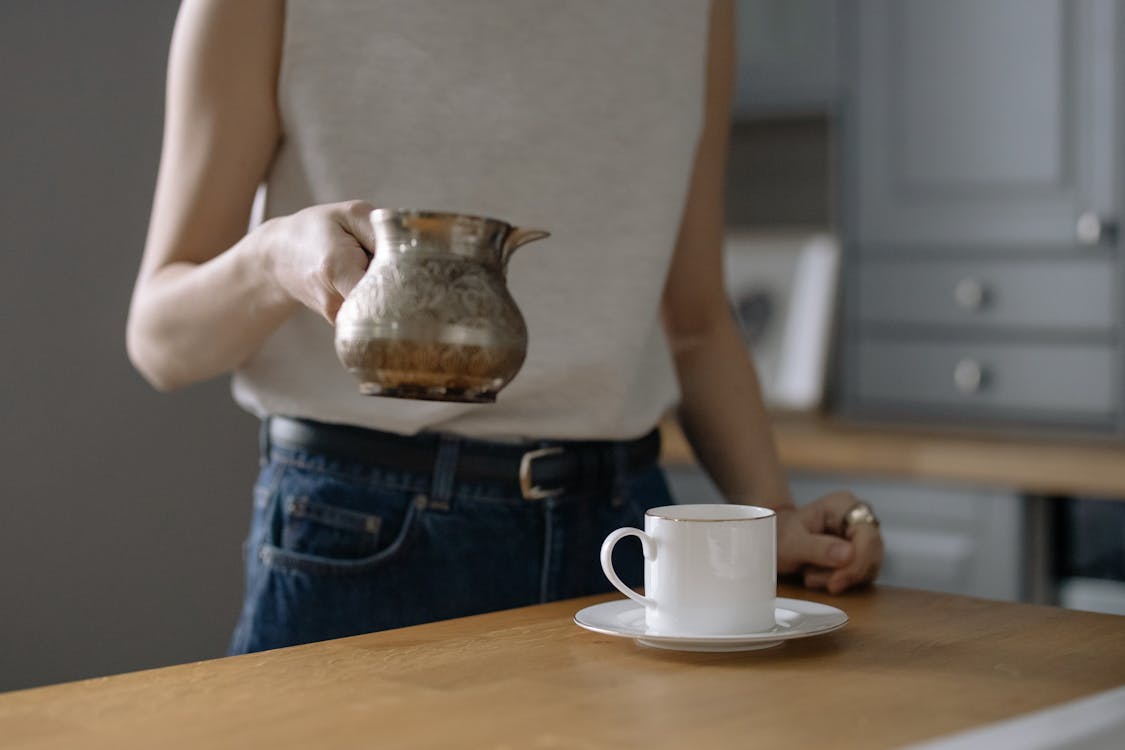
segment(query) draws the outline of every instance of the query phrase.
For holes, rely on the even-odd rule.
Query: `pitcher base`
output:
[[[362,395],[417,400],[468,403],[496,403],[496,393],[492,391],[482,391],[462,388],[428,387],[403,385],[394,387],[384,387],[378,383],[360,383],[359,390]]]

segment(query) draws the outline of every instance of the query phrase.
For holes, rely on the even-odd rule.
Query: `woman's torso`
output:
[[[284,139],[266,182],[265,217],[288,214],[310,205],[361,198],[378,206],[433,209],[491,216],[552,231],[552,237],[518,252],[509,268],[508,285],[527,321],[530,341],[525,366],[492,406],[364,398],[334,355],[332,328],[310,311],[298,311],[235,375],[233,390],[240,404],[258,414],[285,414],[404,433],[438,429],[478,438],[625,439],[649,429],[676,398],[674,371],[659,321],[659,303],[686,196],[702,115],[708,4],[681,0],[487,0],[452,2],[441,0],[288,0],[278,96]]]

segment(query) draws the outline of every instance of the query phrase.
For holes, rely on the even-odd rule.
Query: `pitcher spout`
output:
[[[536,229],[527,229],[515,227],[509,232],[503,243],[501,254],[502,267],[506,269],[509,261],[515,250],[522,246],[531,242],[543,239],[550,236],[550,232]]]

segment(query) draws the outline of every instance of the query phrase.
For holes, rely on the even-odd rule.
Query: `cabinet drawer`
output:
[[[1118,406],[1116,352],[1111,346],[1059,344],[1055,345],[923,343],[861,341],[856,352],[855,390],[860,402],[871,404],[881,403],[923,408],[939,408],[964,414],[983,414],[1000,411],[1016,416],[1039,417],[1050,415],[1069,419],[1109,418]]]
[[[858,314],[862,324],[910,324],[990,326],[1046,330],[1110,330],[1115,324],[1114,286],[1116,278],[1114,262],[1105,257],[1025,260],[921,259],[910,261],[865,258],[858,271]]]

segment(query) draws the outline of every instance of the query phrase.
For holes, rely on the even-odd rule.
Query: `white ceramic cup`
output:
[[[646,626],[655,632],[679,635],[731,635],[764,632],[775,627],[776,567],[776,514],[768,508],[733,504],[689,504],[658,507],[646,511],[644,531],[629,527],[616,530],[605,539],[601,549],[601,564],[606,576],[617,589],[645,607]],[[640,538],[644,557],[645,596],[636,593],[622,582],[612,567],[612,550],[617,542],[628,535]]]

